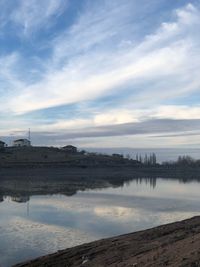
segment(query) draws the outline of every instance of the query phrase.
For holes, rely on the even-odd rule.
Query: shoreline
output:
[[[128,167],[124,168],[118,167],[84,168],[70,167],[50,168],[45,167],[41,168],[8,168],[0,169],[0,188],[1,186],[0,195],[2,200],[4,195],[13,196],[31,197],[33,195],[61,194],[71,196],[75,194],[79,191],[84,191],[90,189],[96,189],[112,187],[114,188],[122,186],[127,182],[135,180],[140,183],[142,179],[151,184],[156,184],[156,179],[168,179],[172,180],[177,179],[183,183],[187,183],[191,181],[200,181],[199,173],[177,172],[157,172],[153,171],[151,172]]]
[[[16,267],[64,267],[68,266],[73,267],[85,266],[86,267],[104,267],[108,266],[113,267],[130,267],[128,266],[143,267],[151,266],[154,267],[166,266],[179,267],[196,267],[200,266],[200,216],[198,216],[190,219],[168,224],[137,232],[104,239],[75,247],[63,250],[22,263],[17,264],[12,267]]]

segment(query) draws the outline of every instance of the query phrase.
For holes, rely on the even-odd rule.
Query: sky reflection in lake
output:
[[[155,179],[133,180],[118,188],[111,188],[95,190],[88,190],[84,192],[79,192],[75,195],[71,197],[61,195],[37,196],[30,197],[30,201],[19,203],[20,199],[7,196],[4,197],[4,201],[0,203],[0,266],[6,267],[18,262],[61,249],[105,237],[131,232],[182,219],[191,217],[200,213],[200,183],[194,181],[186,184],[181,183],[177,180]],[[21,201],[29,200],[25,198]]]

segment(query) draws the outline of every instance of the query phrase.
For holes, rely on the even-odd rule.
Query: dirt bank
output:
[[[15,267],[48,267],[52,266],[59,267],[76,267],[80,266],[91,267],[104,267],[102,266],[123,267],[131,266],[144,267],[148,266],[157,267],[167,266],[180,267],[195,267],[200,266],[200,217],[194,217],[194,218],[162,226],[147,230],[102,240],[68,249],[21,264],[15,265]]]

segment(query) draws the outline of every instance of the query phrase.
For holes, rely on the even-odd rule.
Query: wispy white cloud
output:
[[[58,55],[57,50],[60,45],[56,43],[54,49],[53,57],[49,64],[54,64],[49,67],[44,75],[42,80],[33,85],[28,86],[20,91],[18,97],[10,101],[13,111],[18,112],[25,112],[49,107],[64,104],[74,103],[97,98],[117,90],[124,90],[125,86],[132,86],[132,96],[137,98],[137,103],[144,102],[147,104],[152,95],[157,95],[157,102],[168,99],[187,94],[198,89],[200,85],[198,77],[199,60],[198,59],[198,45],[200,41],[197,37],[197,33],[193,28],[197,22],[195,18],[200,11],[190,4],[184,8],[177,10],[177,18],[175,22],[165,23],[153,34],[146,37],[141,43],[136,46],[131,46],[121,49],[116,49],[112,52],[104,48],[95,50],[95,49],[67,59],[68,61],[60,69],[55,61],[55,56],[62,60],[66,56],[65,49],[58,49],[63,52]],[[85,39],[81,40],[83,44],[75,42],[82,34],[79,36],[75,35],[74,39],[70,40],[70,44],[74,42],[79,49],[84,49],[85,43]],[[67,38],[63,37],[62,44],[68,47]],[[111,32],[118,29],[111,28]],[[81,31],[79,24],[77,24],[80,28],[77,32]],[[93,31],[89,33],[92,35]],[[95,21],[93,26],[95,27]]]
[[[42,126],[38,126],[38,130],[56,130],[75,129],[73,130],[80,129],[86,127],[94,127],[110,125],[118,125],[126,123],[130,123],[134,122],[135,123],[155,119],[187,120],[200,119],[200,105],[191,107],[184,105],[164,105],[162,106],[158,106],[153,108],[143,109],[132,109],[128,107],[126,109],[114,108],[110,109],[106,112],[107,111],[100,111],[93,115],[89,118],[84,118],[64,119],[56,121],[51,124]],[[189,131],[192,129],[188,129]]]
[[[71,129],[72,130],[109,125],[116,125],[153,119],[200,119],[200,106],[187,104],[179,105],[174,103],[176,99],[185,96],[189,96],[199,91],[200,84],[198,71],[200,67],[200,38],[198,29],[200,25],[199,17],[200,13],[199,6],[190,3],[182,7],[171,11],[171,16],[168,20],[162,21],[157,28],[150,28],[148,34],[144,31],[142,23],[137,15],[141,7],[134,1],[99,1],[84,7],[71,25],[48,42],[44,44],[50,53],[48,60],[38,56],[38,63],[44,70],[36,80],[27,83],[26,76],[37,69],[34,65],[28,69],[22,67],[18,68],[25,59],[23,53],[19,51],[8,56],[1,56],[0,65],[5,67],[0,71],[2,90],[7,91],[0,100],[0,111],[9,112],[14,116],[11,120],[13,124],[12,130],[18,130],[26,125],[32,126],[39,131],[46,130],[50,131]],[[25,1],[21,0],[19,5],[9,18],[14,23],[22,28],[22,32],[27,36],[44,28],[48,28],[52,19],[61,15],[65,11],[67,1],[45,1],[41,3],[37,0]],[[124,97],[118,101],[117,107],[110,107],[103,110],[97,107],[92,109],[86,108],[82,115],[68,119],[55,119],[51,124],[37,125],[32,120],[22,122],[23,116],[17,116],[34,111],[38,111],[46,108],[69,104],[79,104],[88,101],[97,101],[103,97],[113,97],[117,94]]]
[[[12,13],[10,17],[10,20],[22,27],[22,32],[26,35],[28,35],[37,30],[37,31],[44,27],[47,28],[51,25],[52,25],[52,21],[53,17],[58,17],[64,11],[68,1],[56,0],[45,0],[41,1],[37,0],[31,0],[27,1],[25,0],[22,0],[18,1],[19,5],[17,7]]]
[[[9,110],[10,111],[8,107],[9,105],[8,103],[10,99],[11,99],[21,91],[21,88],[24,88],[25,84],[22,80],[19,79],[18,74],[18,64],[20,64],[20,56],[17,52],[13,52],[12,54],[6,55],[0,57],[0,89],[1,97],[0,101],[2,104],[2,108],[0,108],[1,111],[4,112]]]

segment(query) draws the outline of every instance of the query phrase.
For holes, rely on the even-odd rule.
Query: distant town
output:
[[[32,147],[31,140],[26,138],[20,138],[22,139],[17,139],[13,141],[11,147],[24,147],[22,148],[28,147]],[[68,150],[70,152],[75,153],[77,152],[77,148],[76,147],[71,145],[66,145],[68,146],[65,146],[61,149]],[[5,148],[9,146],[4,142],[0,140],[0,148]]]
[[[12,146],[17,147],[30,147],[31,145],[31,141],[29,139],[23,138],[25,139],[17,139],[12,142]],[[0,147],[2,148],[7,147],[7,144],[5,142],[1,141],[0,142]]]

